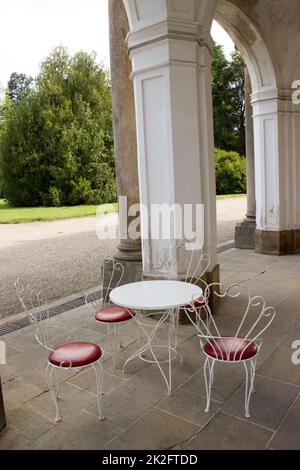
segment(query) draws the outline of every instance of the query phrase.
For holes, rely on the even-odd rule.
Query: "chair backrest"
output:
[[[187,254],[189,257],[189,261],[188,266],[184,275],[184,281],[189,282],[195,284],[201,284],[202,288],[206,289],[208,285],[204,279],[204,277],[209,267],[210,263],[210,256],[202,251],[202,249],[193,249],[195,250],[190,250],[190,254],[187,250]]]
[[[35,330],[35,335],[38,342],[40,344],[48,350],[47,344],[49,339],[49,312],[47,299],[43,297],[42,293],[40,291],[36,291],[30,284],[26,283],[19,277],[14,284],[16,291],[17,295],[25,313],[26,313],[30,322],[33,326]]]
[[[194,303],[192,303],[184,309],[187,316],[197,329],[199,333],[200,342],[202,347],[208,342],[217,356],[223,355],[225,350],[228,357],[224,358],[225,359],[233,355],[233,359],[236,360],[237,356],[242,357],[247,348],[250,347],[251,342],[261,342],[262,336],[274,319],[276,313],[274,307],[267,306],[265,300],[260,296],[251,296],[248,289],[243,284],[235,283],[227,287],[217,283],[213,283],[208,285],[204,292],[205,305],[203,309],[206,313],[206,318],[198,316],[196,322],[193,314],[197,313]],[[214,295],[221,299],[228,301],[229,313],[231,308],[234,308],[234,301],[237,301],[237,308],[241,313],[241,317],[238,317],[237,325],[230,335],[222,335],[209,306],[209,298]],[[237,349],[234,339],[239,340],[242,338],[246,341],[242,351]],[[233,338],[228,349],[228,342],[225,346],[224,339],[229,336]],[[220,323],[226,319],[226,315],[221,315]]]
[[[103,285],[102,290],[103,294],[103,301],[104,305],[110,305],[110,294],[112,290],[120,286],[122,282],[124,274],[124,265],[120,262],[113,259],[108,259],[104,260],[103,269]],[[105,280],[108,279],[107,285],[105,285]],[[107,270],[107,275],[105,274]]]
[[[123,279],[124,273],[124,265],[120,262],[112,258],[110,259],[105,259],[103,265],[103,275],[102,286],[100,294],[96,292],[91,292],[86,295],[85,300],[86,304],[94,310],[98,310],[102,307],[110,306],[110,294],[113,289],[121,285]]]

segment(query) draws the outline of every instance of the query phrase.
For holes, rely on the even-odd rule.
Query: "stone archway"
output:
[[[300,150],[298,134],[300,127],[300,110],[292,102],[292,83],[300,74],[299,65],[292,63],[292,58],[300,48],[300,33],[299,29],[300,7],[298,2],[291,0],[288,5],[284,1],[256,0],[250,3],[244,0],[218,0],[215,16],[217,20],[227,31],[240,49],[249,70],[252,88],[251,102],[253,113],[255,168],[256,222],[256,252],[281,255],[280,254],[300,252],[299,229],[300,225],[298,180],[300,176],[299,160]]]
[[[129,0],[123,0],[129,20],[130,30],[127,40],[132,66],[131,77],[134,81],[137,130],[140,190],[141,202],[148,206],[155,202],[199,202],[205,204],[205,227],[206,249],[212,256],[211,270],[216,266],[216,218],[214,201],[213,134],[211,99],[211,52],[213,43],[210,34],[211,23],[214,16],[228,31],[239,47],[247,64],[252,84],[251,100],[253,111],[256,191],[256,250],[261,253],[282,254],[300,251],[300,224],[299,193],[297,179],[300,175],[299,143],[300,111],[291,102],[291,80],[299,79],[300,70],[288,55],[289,47],[300,52],[300,35],[299,31],[300,9],[297,0],[290,0],[288,9],[282,0],[257,0],[250,2],[243,0]],[[155,244],[149,239],[144,246],[144,270],[151,272],[156,249]],[[280,49],[284,43],[285,52]]]
[[[218,0],[214,17],[225,30],[237,46],[243,57],[250,75],[252,93],[257,93],[263,90],[277,90],[275,69],[266,46],[258,30],[249,17],[238,7],[239,1],[229,0]]]
[[[254,134],[252,98],[256,97],[256,101],[263,100],[271,95],[276,96],[277,92],[276,76],[273,64],[270,55],[264,42],[258,30],[252,22],[247,16],[239,7],[237,2],[229,0],[219,0],[217,6],[215,13],[215,19],[226,31],[238,48],[246,64],[245,73],[245,118],[247,174],[247,211],[245,219],[236,226],[235,235],[235,244],[237,248],[255,249],[256,218],[255,153],[258,159],[260,158],[258,148],[255,149],[255,144],[260,140],[260,136],[256,136],[256,141]]]

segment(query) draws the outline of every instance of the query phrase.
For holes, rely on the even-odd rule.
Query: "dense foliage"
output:
[[[246,193],[246,161],[245,157],[241,156],[236,152],[232,151],[226,151],[218,149],[215,149],[216,180],[217,195],[236,194],[242,194]]]
[[[4,105],[0,104],[0,196],[6,198],[12,206],[53,206],[108,203],[116,201],[115,172],[114,168],[111,95],[109,77],[103,67],[97,64],[95,56],[82,52],[70,56],[65,48],[57,47],[41,66],[40,73],[35,80],[23,74],[13,73],[9,79]],[[213,80],[213,101],[215,136],[215,147],[225,149],[215,151],[217,187],[217,194],[246,193],[246,169],[245,158],[239,156],[245,154],[244,89],[244,62],[238,52],[233,53],[230,61],[226,59],[222,46],[217,45],[214,49],[214,58],[212,66]]]
[[[14,206],[27,206],[48,205],[52,206],[107,203],[116,201],[116,193],[114,167],[111,101],[111,90],[108,75],[102,66],[98,65],[94,55],[80,52],[71,57],[64,47],[57,47],[41,66],[41,70],[35,82],[23,75],[13,74],[9,82],[3,117],[0,124],[0,167],[4,197]]]
[[[21,99],[26,97],[31,91],[34,81],[32,77],[29,77],[24,74],[19,74],[15,72],[11,74],[7,87],[8,87],[7,92],[8,97],[15,103],[16,103]]]
[[[214,50],[212,67],[213,83],[213,100],[214,122],[214,129],[215,147],[227,150],[232,150],[237,151],[240,155],[245,155],[245,128],[244,105],[244,62],[239,52],[235,51],[232,55],[231,60],[227,60],[221,45],[215,45]]]

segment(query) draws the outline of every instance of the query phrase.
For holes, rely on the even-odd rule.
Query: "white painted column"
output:
[[[292,103],[290,91],[281,91],[269,89],[253,94],[252,96],[254,127],[255,151],[256,202],[257,206],[256,217],[257,222],[256,247],[258,252],[274,254],[281,254],[299,252],[300,248],[300,210],[299,203],[300,197],[298,180],[300,180],[300,161],[298,157],[300,153],[300,110]]]
[[[251,101],[251,96],[252,92],[250,78],[249,73],[247,67],[245,67],[245,129],[246,151],[247,177],[247,210],[246,219],[251,222],[256,223],[256,211],[255,188],[255,171],[254,148],[253,112]]]
[[[245,85],[244,89],[245,93],[245,127],[246,149],[247,181],[247,211],[246,216],[243,221],[237,224],[235,228],[235,247],[239,249],[255,249],[256,219],[255,183],[255,171],[254,150],[253,115],[251,100],[252,91],[249,73],[246,66],[244,70],[245,74]]]
[[[201,37],[195,23],[186,22],[176,24],[176,33],[169,37],[164,34],[159,39],[157,29],[155,40],[151,40],[144,31],[129,38],[129,46],[131,53],[135,94],[140,192],[140,202],[149,211],[142,211],[142,228],[144,275],[159,275],[157,268],[162,248],[167,244],[151,239],[150,224],[149,212],[153,204],[180,204],[183,208],[184,204],[205,204],[205,243],[204,250],[211,255],[210,272],[217,266],[216,249],[216,221],[215,176],[213,150],[213,128],[211,88],[211,51],[212,43],[209,36]]]

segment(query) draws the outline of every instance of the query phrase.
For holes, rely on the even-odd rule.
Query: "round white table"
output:
[[[148,362],[156,363],[161,372],[167,386],[168,394],[170,394],[172,386],[171,375],[171,367],[173,352],[177,353],[176,349],[172,345],[172,336],[176,330],[176,324],[179,309],[199,298],[203,295],[202,289],[196,285],[186,282],[165,280],[144,281],[123,285],[112,290],[110,294],[110,299],[112,303],[134,310],[143,311],[157,311],[164,312],[149,335],[141,322],[136,318],[138,323],[146,337],[146,343],[127,359],[124,365],[124,371],[127,364],[132,360],[137,357]],[[153,348],[153,341],[159,328],[169,320],[168,346],[159,346],[168,349],[168,359],[165,361],[159,361]],[[150,351],[153,360],[148,360],[144,358],[145,351]],[[168,374],[165,373],[161,365],[164,362],[168,363]]]

